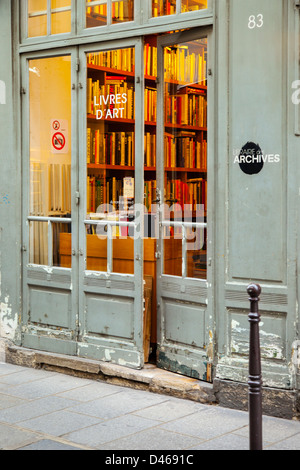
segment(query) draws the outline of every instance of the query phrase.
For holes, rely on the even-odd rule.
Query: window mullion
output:
[[[47,35],[50,36],[51,34],[51,0],[47,0]]]

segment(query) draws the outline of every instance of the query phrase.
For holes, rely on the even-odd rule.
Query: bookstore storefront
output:
[[[19,222],[1,226],[1,303],[11,327],[8,338],[22,347],[110,362],[136,369],[143,368],[146,363],[204,381],[247,381],[249,299],[245,290],[251,280],[262,284],[262,354],[265,385],[289,390],[297,388],[298,367],[292,359],[297,341],[297,242],[294,234],[297,227],[296,171],[291,169],[299,141],[297,108],[288,95],[298,71],[297,64],[299,13],[294,1],[270,0],[81,0],[7,0],[1,4],[1,21],[10,55],[0,72],[0,79],[5,85],[5,102],[0,109],[1,122],[11,122],[11,132],[0,131],[7,153],[13,156],[4,168],[0,183],[8,201],[1,200],[0,210],[4,219],[12,209]],[[3,268],[11,265],[5,252],[14,243],[22,248],[8,274]],[[18,185],[7,177],[14,166]],[[261,165],[247,159],[253,150]],[[4,25],[4,18],[12,16],[12,22]],[[14,285],[17,296],[12,301]]]

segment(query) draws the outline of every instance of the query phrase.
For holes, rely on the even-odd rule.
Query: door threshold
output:
[[[43,369],[94,380],[104,381],[108,383],[167,395],[190,400],[206,404],[216,404],[217,402],[212,384],[165,370],[157,368],[155,364],[146,363],[143,369],[137,370],[111,363],[78,357],[30,349],[13,345],[8,345],[6,349],[6,363],[39,369]]]

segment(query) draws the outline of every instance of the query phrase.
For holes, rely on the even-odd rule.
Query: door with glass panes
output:
[[[33,348],[109,361],[139,369],[143,364],[143,344],[142,333],[143,309],[142,238],[139,233],[143,226],[142,193],[143,164],[136,158],[136,154],[142,154],[142,119],[136,119],[136,110],[143,111],[141,74],[142,60],[142,44],[140,40],[112,44],[111,48],[99,47],[87,50],[74,48],[58,55],[24,57],[22,70],[23,96],[23,172],[24,176],[23,225],[23,286],[24,298],[23,345]]]
[[[141,39],[126,41],[112,43],[109,47],[101,45],[80,49],[80,83],[84,84],[80,94],[80,128],[79,189],[81,198],[79,224],[79,321],[78,354],[84,357],[113,362],[134,368],[143,367],[143,274],[142,253],[143,239],[142,235],[143,223],[143,162],[140,157],[143,151],[143,124],[140,116],[143,111],[142,66],[143,49]]]
[[[211,271],[210,263],[212,246],[210,229],[211,207],[212,202],[208,196],[208,184],[212,184],[208,163],[208,139],[211,129],[208,129],[208,104],[211,94],[211,79],[208,73],[210,56],[208,49],[210,34],[209,30],[200,30],[163,36],[158,39],[158,54],[157,157],[158,161],[157,182],[157,189],[159,204],[159,234],[157,244],[157,335],[157,366],[176,372],[209,381],[211,377],[213,326],[212,318]]]

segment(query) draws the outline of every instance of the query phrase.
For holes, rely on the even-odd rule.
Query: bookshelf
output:
[[[120,199],[123,195],[123,179],[129,177],[134,178],[135,155],[135,128],[134,49],[121,49],[111,51],[87,54],[88,75],[87,80],[87,164],[88,176],[87,185],[88,203],[87,212],[95,212],[98,206],[111,204],[113,209],[117,210]],[[195,213],[197,204],[206,204],[207,186],[206,182],[207,126],[207,98],[205,45],[196,41],[187,47],[166,47],[164,54],[165,70],[164,93],[165,124],[164,147],[165,202],[179,204],[183,208],[184,204],[190,204]],[[145,98],[144,109],[145,132],[144,137],[144,201],[147,209],[151,214],[153,202],[156,198],[156,164],[157,76],[157,36],[145,37],[144,54]]]

